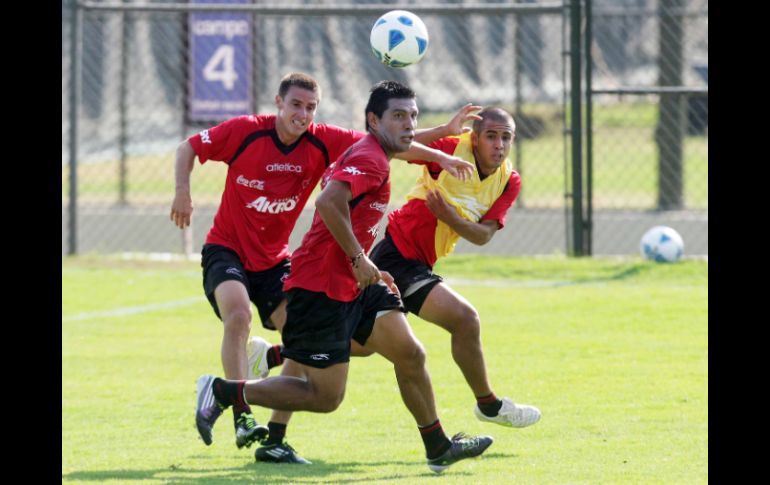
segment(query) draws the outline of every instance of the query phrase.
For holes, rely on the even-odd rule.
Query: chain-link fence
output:
[[[621,2],[594,2],[592,20],[592,137],[593,161],[594,253],[612,253],[637,243],[642,232],[631,221],[644,220],[647,227],[660,224],[672,226],[683,235],[688,254],[708,254],[708,4],[706,0],[661,0],[654,2],[633,0]]]
[[[197,164],[192,176],[192,195],[196,206],[192,230],[185,239],[168,218],[174,187],[174,151],[180,140],[216,122],[203,120],[193,99],[196,73],[207,67],[222,77],[228,69],[250,81],[241,103],[232,103],[244,112],[271,113],[280,77],[297,69],[315,76],[324,92],[315,120],[363,130],[363,111],[369,87],[381,78],[407,82],[418,94],[421,127],[441,123],[466,102],[501,105],[512,111],[518,123],[514,160],[523,180],[522,192],[503,230],[484,248],[460,241],[456,250],[504,254],[548,254],[568,252],[569,139],[565,136],[569,94],[569,2],[532,3],[440,1],[427,7],[417,2],[349,2],[288,0],[254,9],[224,13],[194,11],[193,4],[154,2],[142,10],[136,5],[62,1],[62,252],[197,252],[210,226],[224,183],[226,165],[217,163]],[[661,210],[658,143],[654,135],[665,96],[596,94],[593,99],[593,253],[598,254],[636,254],[640,235],[651,225],[666,223],[683,233],[689,254],[707,254],[707,117],[685,128],[681,203]],[[661,23],[657,1],[611,2],[593,2],[594,89],[634,85],[659,86],[658,51]],[[369,50],[369,31],[377,16],[396,7],[416,11],[428,27],[431,44],[422,62],[401,70],[381,66]],[[682,0],[685,15],[682,85],[700,86],[696,70],[707,64],[707,3]],[[201,58],[194,48],[198,37],[209,34],[241,46],[247,57],[229,67],[225,59]],[[394,162],[392,206],[400,205],[419,171],[416,167]],[[311,218],[312,200],[293,233],[291,247],[296,247]],[[692,232],[675,222],[679,219],[695,221]],[[678,103],[681,109],[691,110],[692,100]]]

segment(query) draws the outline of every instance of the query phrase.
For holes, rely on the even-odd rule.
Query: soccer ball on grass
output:
[[[657,262],[675,262],[679,260],[683,254],[684,244],[680,235],[672,228],[665,226],[655,226],[647,231],[642,237],[640,243],[640,250],[643,257],[649,260],[653,260]]]

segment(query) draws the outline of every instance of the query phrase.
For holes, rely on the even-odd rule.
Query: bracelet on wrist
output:
[[[350,258],[351,265],[356,269],[358,265],[358,261],[364,256],[364,251],[362,250],[354,256]]]

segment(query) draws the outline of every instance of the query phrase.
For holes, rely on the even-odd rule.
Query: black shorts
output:
[[[284,357],[312,367],[323,368],[339,363],[350,362],[350,340],[354,339],[363,346],[371,334],[374,324],[379,312],[395,310],[406,312],[398,296],[390,292],[382,282],[365,288],[354,301],[346,302],[333,300],[324,293],[295,288],[288,290],[287,319],[282,336],[284,346],[281,353]]]
[[[392,275],[399,290],[404,304],[408,311],[418,315],[423,303],[434,286],[443,281],[441,276],[433,273],[432,268],[417,260],[406,259],[398,250],[387,231],[385,236],[370,252],[369,259],[381,270],[386,271]]]
[[[288,277],[290,266],[289,260],[285,259],[275,266],[267,270],[256,272],[246,271],[237,253],[229,248],[214,244],[204,244],[202,251],[203,285],[206,296],[217,316],[221,319],[221,315],[216,302],[214,292],[218,285],[227,280],[234,280],[242,282],[247,290],[250,299],[257,308],[262,325],[265,329],[276,330],[269,318],[275,309],[287,296],[282,289],[284,280]]]

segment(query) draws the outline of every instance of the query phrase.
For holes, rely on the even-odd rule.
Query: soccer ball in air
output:
[[[683,254],[684,244],[682,238],[674,229],[664,226],[655,226],[647,231],[642,237],[640,243],[640,249],[641,253],[644,258],[658,262],[675,262],[679,260]]]
[[[372,28],[370,36],[370,42],[373,53],[383,64],[395,68],[402,68],[420,61],[427,49],[429,41],[428,33],[424,23],[418,16],[410,12],[402,10],[394,10],[384,14],[377,20]]]

